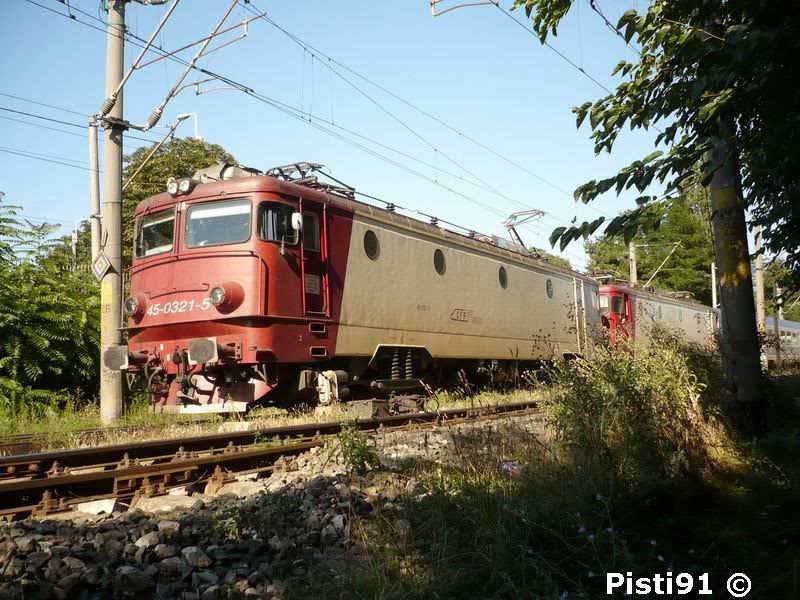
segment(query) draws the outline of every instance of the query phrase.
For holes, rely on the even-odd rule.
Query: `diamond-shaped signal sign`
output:
[[[101,250],[94,258],[91,265],[92,270],[98,280],[102,280],[102,279],[111,267],[110,261],[103,251]]]

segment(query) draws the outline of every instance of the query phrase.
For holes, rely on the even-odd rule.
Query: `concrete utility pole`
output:
[[[712,308],[717,308],[718,304],[717,293],[717,282],[716,263],[712,261],[711,266],[711,281],[712,303]]]
[[[755,288],[756,308],[757,324],[760,332],[765,330],[765,312],[763,263],[762,230],[761,226],[756,226],[754,230],[755,246],[754,267],[755,265]]]
[[[77,253],[78,237],[80,225],[80,221],[77,221],[73,230],[71,234],[71,270],[73,273],[77,271]]]
[[[773,317],[773,327],[776,340],[776,366],[780,366],[782,361],[781,350],[781,341],[779,325],[780,320],[783,318],[782,301],[782,291],[779,284],[775,282],[774,289],[774,295],[775,311]]]
[[[123,124],[123,93],[120,89],[110,110],[104,110],[104,166],[103,189],[103,231],[104,251],[111,265],[101,279],[101,349],[122,344],[121,330],[122,262],[122,203],[123,133],[125,128]],[[107,99],[115,94],[123,77],[124,63],[125,0],[110,0],[108,11],[108,24],[105,91]],[[113,423],[122,413],[122,379],[120,370],[107,369],[101,358],[101,380],[100,391],[101,419],[104,424]]]
[[[763,265],[762,229],[761,226],[756,226],[754,230],[755,248],[754,264],[755,268],[755,289],[757,325],[759,333],[762,334],[766,332],[765,325],[765,311]],[[760,348],[760,359],[762,367],[765,371],[768,366],[768,358],[764,348]]]
[[[90,204],[91,248],[91,254],[90,261],[95,258],[100,250],[101,242],[101,213],[99,187],[98,135],[96,118],[93,115],[89,120],[88,134],[89,140],[89,170]]]
[[[719,115],[716,122],[716,134],[712,140],[714,146],[710,153],[714,173],[710,184],[712,220],[717,266],[719,274],[724,356],[727,363],[729,381],[739,401],[747,404],[757,429],[761,425],[763,405],[760,362],[754,298],[747,238],[744,205],[740,175],[739,153],[735,143],[735,124],[731,115]]]
[[[630,283],[635,285],[638,281],[637,267],[636,246],[632,239],[629,243],[629,279]]]

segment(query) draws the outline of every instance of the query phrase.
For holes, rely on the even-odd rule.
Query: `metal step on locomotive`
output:
[[[391,203],[382,208],[359,201],[353,188],[321,181],[321,164],[299,163],[266,172],[223,164],[198,171],[192,178],[168,181],[167,191],[144,200],[136,208],[133,260],[129,272],[129,295],[124,302],[128,345],[104,348],[104,364],[144,383],[151,393],[153,410],[164,412],[242,412],[256,403],[313,402],[324,404],[363,399],[398,397],[421,393],[428,386],[514,382],[524,369],[559,356],[590,355],[593,337],[604,329],[647,337],[647,319],[669,319],[693,341],[709,343],[715,326],[713,310],[693,302],[602,283],[585,275],[547,263],[517,244],[472,232],[460,233],[401,214]]]

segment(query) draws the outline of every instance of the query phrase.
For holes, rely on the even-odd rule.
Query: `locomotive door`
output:
[[[303,221],[301,240],[301,250],[303,301],[305,315],[328,316],[327,293],[327,256],[325,222],[325,209],[321,210],[314,204],[301,202],[301,210]]]

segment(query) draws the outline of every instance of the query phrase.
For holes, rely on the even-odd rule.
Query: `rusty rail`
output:
[[[278,458],[298,454],[323,443],[325,436],[334,435],[340,431],[343,422],[332,422],[295,425],[183,438],[0,457],[0,518],[15,518],[32,514],[39,515],[68,510],[75,504],[91,499],[163,494],[169,489],[205,481],[218,485],[231,478],[233,473],[269,470]],[[446,409],[435,413],[411,413],[378,418],[360,419],[356,422],[359,429],[366,431],[485,419],[512,415],[535,410],[538,403],[532,401],[475,408]]]

